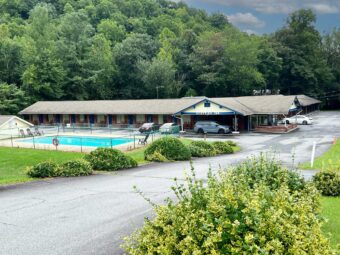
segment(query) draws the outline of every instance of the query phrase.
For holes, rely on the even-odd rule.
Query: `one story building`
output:
[[[19,130],[22,129],[27,130],[25,129],[30,128],[34,126],[34,125],[25,120],[20,118],[16,116],[10,115],[0,115],[0,138],[4,137],[2,136],[15,135],[19,135]]]
[[[37,125],[46,124],[63,124],[107,126],[122,125],[138,126],[146,122],[153,122],[157,124],[162,124],[166,122],[175,122],[183,124],[184,129],[191,129],[198,120],[213,120],[233,127],[237,130],[251,130],[261,125],[275,125],[280,118],[301,112],[310,112],[319,108],[320,101],[303,95],[294,96],[274,95],[267,95],[265,96],[227,97],[223,98],[193,97],[188,97],[177,99],[152,99],[130,100],[64,101],[40,101],[28,107],[19,113],[25,117],[25,119]]]

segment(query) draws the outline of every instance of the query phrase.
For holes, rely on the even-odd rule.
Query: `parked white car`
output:
[[[308,125],[313,123],[312,118],[302,115],[297,115],[287,118],[283,119],[283,123],[292,124],[297,124]]]
[[[162,134],[170,134],[179,133],[180,129],[180,128],[177,124],[173,123],[166,123],[162,125],[159,130]]]

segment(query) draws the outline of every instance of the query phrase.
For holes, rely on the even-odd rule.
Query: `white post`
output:
[[[181,126],[181,130],[183,133],[184,129],[184,122],[183,124],[184,120],[183,122],[183,117],[184,116],[180,115]]]
[[[314,163],[315,152],[316,148],[316,143],[314,140],[313,145],[311,159],[311,167],[313,167]]]

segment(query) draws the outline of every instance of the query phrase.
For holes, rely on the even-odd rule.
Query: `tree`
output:
[[[278,31],[274,36],[275,40],[281,44],[278,48],[279,55],[283,60],[283,68],[280,79],[280,86],[283,93],[292,94],[300,94],[304,93],[314,95],[316,95],[323,90],[323,85],[329,83],[333,78],[324,56],[321,50],[321,38],[319,32],[315,29],[314,24],[316,20],[315,14],[310,10],[300,10],[291,14],[287,21],[287,26]]]
[[[13,38],[11,37],[9,29],[7,25],[3,24],[0,27],[0,81],[11,83],[21,83],[20,79],[21,73],[21,69],[22,51],[19,39],[17,37]]]
[[[114,55],[115,63],[118,69],[117,86],[117,92],[116,96],[120,98],[139,98],[148,97],[141,82],[138,70],[138,62],[142,60],[151,60],[155,55],[158,49],[158,44],[153,40],[151,36],[144,34],[130,34],[126,39],[119,43],[114,47]]]
[[[46,100],[56,99],[60,99],[63,95],[62,85],[65,75],[61,60],[58,58],[56,50],[56,41],[57,37],[55,24],[52,18],[53,12],[51,6],[44,4],[38,4],[32,11],[29,20],[29,24],[25,35],[22,40],[23,50],[24,71],[22,76],[23,84],[23,88],[29,96],[30,96],[35,100],[48,99]]]
[[[101,21],[97,28],[99,33],[103,34],[107,39],[111,41],[112,44],[115,44],[117,42],[121,42],[125,37],[125,28],[119,25],[113,20],[107,19],[103,19],[105,20],[101,20]]]
[[[263,86],[264,80],[261,73],[257,70],[259,47],[259,40],[255,37],[251,37],[244,33],[239,32],[233,28],[229,28],[222,32],[217,33],[211,32],[200,35],[198,44],[194,47],[194,51],[190,58],[193,70],[196,75],[196,79],[198,83],[195,89],[199,94],[203,94],[207,96],[230,96],[249,95],[255,88]]]
[[[162,59],[157,57],[150,61],[141,61],[138,63],[138,67],[141,74],[142,80],[145,84],[148,94],[147,92],[148,97],[153,98],[165,98],[178,97],[181,87],[181,82],[176,80],[176,70],[174,67],[173,63],[166,59]]]
[[[279,81],[280,74],[282,70],[282,58],[279,57],[277,52],[272,42],[271,42],[266,39],[260,44],[259,51],[259,56],[258,54],[259,61],[258,66],[258,70],[262,75],[265,81],[265,85],[264,89],[276,90],[280,88]]]
[[[58,36],[59,38],[57,46],[57,51],[62,61],[63,67],[66,73],[66,77],[63,83],[64,97],[66,99],[74,99],[83,100],[89,98],[89,91],[91,72],[88,68],[90,66],[88,62],[89,61],[88,57],[90,52],[94,33],[94,29],[90,23],[88,18],[85,12],[81,11],[77,12],[73,12],[64,14],[61,19],[58,28]]]
[[[93,39],[91,49],[88,56],[87,66],[86,67],[89,71],[89,82],[87,91],[89,95],[88,98],[91,99],[109,99],[113,97],[115,88],[113,81],[113,79],[116,75],[116,67],[114,66],[113,55],[111,49],[111,42],[105,38],[102,34],[97,34]]]
[[[14,84],[0,83],[0,115],[12,114],[16,115],[16,114],[27,106],[29,102],[28,97],[26,96],[24,91],[16,87]]]

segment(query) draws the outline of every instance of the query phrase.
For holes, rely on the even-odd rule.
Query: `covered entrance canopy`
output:
[[[215,121],[221,124],[231,126],[236,132],[239,128],[239,122],[244,123],[245,114],[238,111],[229,107],[227,107],[207,98],[205,98],[200,101],[190,106],[183,109],[175,114],[181,121],[182,129],[187,128],[193,128],[194,124],[198,121],[202,120],[206,120]]]

